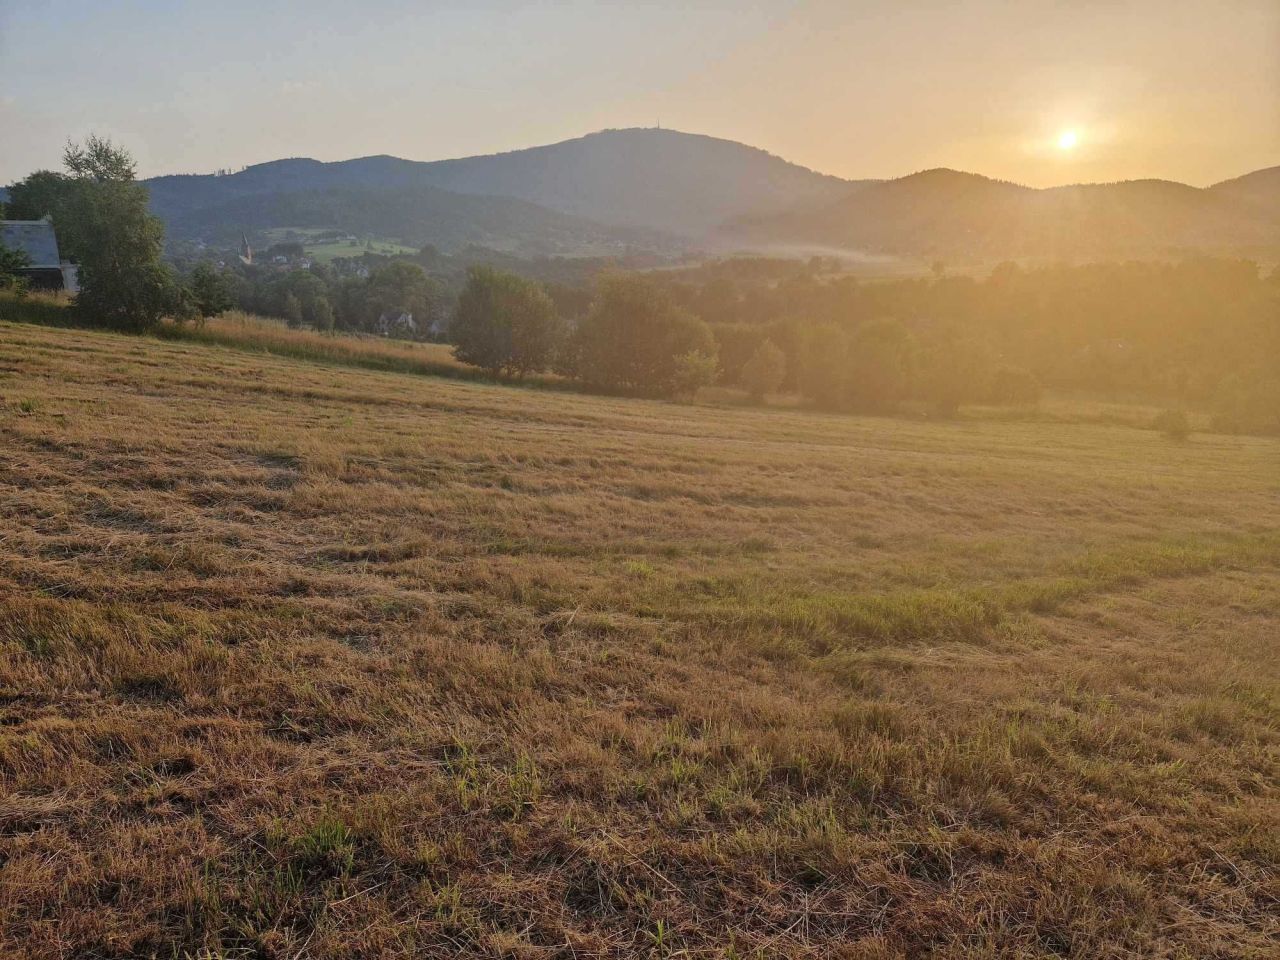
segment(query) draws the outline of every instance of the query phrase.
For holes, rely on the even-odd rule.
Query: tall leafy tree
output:
[[[460,297],[449,328],[459,360],[487,369],[492,374],[507,373],[519,375],[549,369],[564,338],[565,329],[552,301],[540,284],[487,266],[475,266],[470,269],[466,285]]]
[[[848,400],[855,409],[869,411],[888,411],[906,398],[910,390],[916,353],[916,342],[910,330],[896,319],[874,319],[855,330],[849,344]]]
[[[669,397],[696,389],[695,377],[705,381],[715,373],[716,344],[710,329],[700,318],[674,304],[668,292],[642,276],[622,274],[603,278],[593,307],[579,327],[572,342],[571,369],[584,382],[606,389]]]
[[[783,382],[786,372],[786,356],[771,340],[767,339],[760,343],[754,352],[742,368],[741,381],[754,401],[760,402],[769,394],[776,392]]]
[[[799,346],[797,386],[802,395],[827,409],[837,409],[847,405],[849,384],[849,337],[835,324],[818,324],[804,331]]]
[[[47,216],[55,218],[70,192],[70,178],[64,173],[52,171],[37,171],[8,188],[10,198],[4,212],[7,219],[24,220],[37,220]]]
[[[54,193],[52,214],[64,251],[78,261],[80,290],[76,305],[88,319],[116,329],[139,331],[153,327],[177,302],[177,287],[170,269],[161,261],[163,230],[160,220],[148,213],[148,192],[136,182],[134,161],[126,151],[101,138],[92,135],[82,144],[69,143],[63,155],[67,175]],[[45,189],[55,182],[48,180]]]
[[[364,287],[362,299],[365,326],[371,328],[384,313],[408,313],[413,315],[419,330],[425,330],[440,312],[443,300],[443,292],[439,282],[427,276],[420,266],[397,259],[379,268],[372,273]]]
[[[229,286],[224,276],[209,262],[200,262],[194,269],[188,281],[189,296],[193,310],[202,319],[217,316],[231,307],[232,303]]]

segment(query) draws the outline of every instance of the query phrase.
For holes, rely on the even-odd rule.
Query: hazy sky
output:
[[[647,0],[643,2],[433,2],[429,0],[236,0],[97,2],[0,0],[0,184],[57,163],[64,140],[94,131],[122,141],[139,159],[142,173],[203,172],[288,156],[336,159],[382,153],[417,159],[437,159],[553,142],[605,127],[662,126],[741,140],[819,170],[849,177],[891,177],[934,166],[949,166],[1034,185],[1153,176],[1204,184],[1280,162],[1280,0]],[[1078,146],[1060,150],[1058,137],[1076,130]]]

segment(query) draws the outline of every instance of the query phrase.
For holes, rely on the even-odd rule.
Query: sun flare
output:
[[[1057,145],[1060,150],[1071,150],[1077,146],[1079,139],[1077,132],[1074,130],[1065,130],[1059,134],[1057,141]]]

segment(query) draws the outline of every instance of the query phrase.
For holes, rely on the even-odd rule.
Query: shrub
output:
[[[753,400],[760,402],[768,395],[776,392],[781,385],[786,373],[786,358],[782,350],[771,341],[767,339],[760,343],[742,369],[741,384],[748,392]]]
[[[708,353],[701,350],[693,350],[676,358],[672,381],[671,395],[681,397],[693,397],[701,387],[710,385],[715,382],[718,370],[717,357],[712,353]]]

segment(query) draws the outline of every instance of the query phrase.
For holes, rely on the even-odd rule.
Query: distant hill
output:
[[[911,257],[1125,257],[1195,250],[1230,251],[1273,248],[1280,243],[1280,178],[1273,169],[1205,189],[1159,179],[1035,189],[947,169],[933,169],[890,181],[859,185],[834,202],[814,204],[777,215],[739,218],[721,232],[727,242],[763,248],[800,245]]]
[[[1240,204],[1251,206],[1265,213],[1274,216],[1280,216],[1280,165],[1256,171],[1252,173],[1216,184],[1209,188],[1209,192],[1217,196],[1228,198]]]
[[[556,144],[492,155],[430,162],[375,156],[330,163],[294,158],[259,164],[232,175],[170,176],[149,180],[153,206],[174,237],[233,238],[241,231],[277,227],[330,227],[455,250],[474,243],[524,255],[609,255],[622,250],[671,253],[690,248],[795,252],[842,251],[909,258],[1091,258],[1140,257],[1197,251],[1273,255],[1280,246],[1280,167],[1262,170],[1203,189],[1157,179],[1036,189],[946,169],[932,169],[889,181],[850,181],[813,172],[761,150],[731,141],[661,129],[607,130]]]
[[[601,132],[557,144],[487,156],[422,163],[381,155],[325,164],[311,159],[289,159],[260,164],[228,176],[168,176],[148,180],[153,208],[176,236],[233,232],[244,227],[321,225],[361,230],[444,247],[506,235],[503,249],[536,246],[540,227],[555,238],[549,247],[598,249],[631,244],[672,247],[679,239],[702,238],[726,221],[744,216],[774,213],[844,195],[851,183],[809,171],[758,149],[725,140],[664,130],[634,129]],[[361,217],[350,202],[354,189],[371,208]],[[471,230],[463,224],[474,214],[484,219]]]
[[[731,219],[747,215],[780,212],[800,205],[836,199],[849,189],[849,181],[816,173],[756,148],[723,139],[659,129],[609,130],[548,146],[424,165],[424,173],[434,185],[461,192],[508,195],[604,222],[641,226],[697,237]]]

